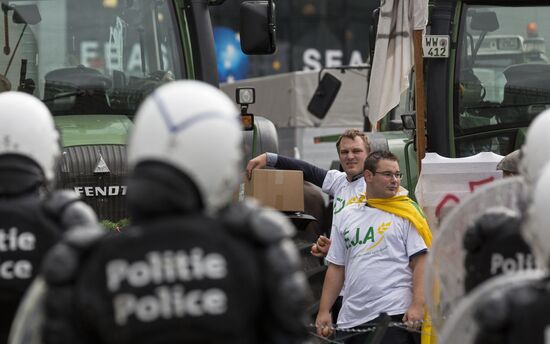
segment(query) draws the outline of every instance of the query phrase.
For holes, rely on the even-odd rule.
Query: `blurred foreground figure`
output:
[[[550,152],[547,148],[550,144],[550,137],[547,133],[550,128],[550,111],[546,110],[533,121],[527,132],[525,145],[522,149],[523,156],[520,165],[521,176],[525,178],[526,185],[524,198],[526,203],[520,217],[517,225],[521,230],[521,234],[533,254],[539,270],[510,272],[502,276],[488,280],[475,289],[455,307],[441,332],[440,341],[446,343],[504,344],[521,342],[539,344],[548,343],[550,322],[550,317],[547,310],[550,306],[550,284],[548,274],[550,263],[550,224],[548,216],[550,197]],[[515,258],[509,257],[504,259],[504,266],[525,267],[525,261],[521,261],[522,256],[518,255]]]
[[[77,195],[69,191],[52,191],[55,169],[60,153],[59,136],[50,113],[46,106],[37,99],[27,94],[15,92],[7,92],[0,95],[0,310],[0,343],[6,343],[11,323],[23,294],[39,271],[44,254],[61,236],[64,229],[81,224],[91,224],[97,221],[95,215],[91,209],[78,199]]]
[[[145,343],[282,343],[301,343],[307,334],[305,327],[305,308],[309,293],[305,276],[301,270],[298,253],[290,238],[294,230],[287,219],[274,210],[264,209],[249,203],[230,204],[233,192],[239,183],[242,136],[238,113],[231,101],[220,91],[208,85],[193,81],[181,81],[162,86],[144,101],[136,116],[135,126],[129,142],[129,158],[128,204],[133,224],[122,233],[100,237],[82,236],[75,231],[66,236],[64,241],[52,250],[43,270],[44,284],[38,284],[28,298],[38,305],[42,302],[44,325],[35,327],[36,307],[22,308],[13,335],[13,342],[134,344]],[[70,262],[60,268],[59,262]]]
[[[496,170],[503,170],[503,177],[510,177],[514,176],[519,175],[519,167],[521,156],[521,152],[519,149],[510,153],[503,158],[497,165]]]

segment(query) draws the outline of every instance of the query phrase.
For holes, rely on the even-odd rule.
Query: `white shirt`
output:
[[[377,317],[383,312],[392,315],[405,313],[412,302],[412,271],[409,266],[410,257],[427,249],[426,245],[410,221],[392,214],[357,203],[346,206],[339,217],[339,221],[333,221],[332,234],[332,243],[326,259],[331,263],[345,267],[345,288],[343,296],[343,305],[338,317],[338,326],[342,328],[349,328],[360,325]]]
[[[355,180],[351,182],[347,180],[347,175],[345,172],[341,172],[337,170],[329,170],[327,173],[322,186],[322,190],[334,198],[333,203],[333,223],[335,223],[339,218],[343,209],[350,204],[359,203],[364,203],[365,199],[366,184],[362,175],[358,176]]]

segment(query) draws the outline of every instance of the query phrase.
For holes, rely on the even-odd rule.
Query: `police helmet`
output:
[[[53,181],[55,174],[55,167],[61,151],[59,141],[59,134],[55,127],[51,113],[45,105],[36,98],[28,94],[20,92],[11,91],[0,94],[0,156],[7,155],[23,156],[29,158],[38,165],[41,169],[47,182]]]
[[[207,211],[215,211],[228,204],[238,183],[242,156],[242,133],[237,108],[225,94],[216,88],[205,83],[196,81],[177,81],[161,86],[145,100],[137,111],[135,125],[129,140],[128,164],[131,172],[141,162],[161,162],[172,166],[181,171],[194,182],[202,198],[202,202]]]
[[[522,156],[520,165],[521,169],[521,174],[525,175],[526,181],[533,186],[536,182],[546,162],[550,161],[550,151],[547,146],[550,146],[550,137],[548,133],[550,130],[550,110],[546,110],[537,116],[529,126],[526,136],[525,144],[522,150]]]
[[[535,257],[542,267],[547,269],[550,265],[550,237],[548,214],[548,205],[550,202],[550,193],[547,191],[550,190],[550,162],[543,168],[538,180],[533,189],[532,201],[527,212],[527,220],[522,227],[522,235],[531,248]]]

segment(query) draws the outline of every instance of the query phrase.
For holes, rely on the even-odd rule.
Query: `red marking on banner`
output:
[[[490,183],[490,182],[494,181],[495,178],[492,176],[485,179],[480,180],[476,181],[470,181],[469,184],[470,192],[472,192],[476,189],[475,188],[480,186],[484,184]]]
[[[453,201],[458,204],[459,202],[460,204],[460,200],[456,195],[452,194],[448,194],[444,196],[442,200],[437,206],[435,212],[436,217],[438,217],[439,218],[441,210],[445,204],[451,201]]]

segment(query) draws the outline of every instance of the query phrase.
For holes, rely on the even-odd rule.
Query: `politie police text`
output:
[[[36,239],[35,235],[29,232],[19,233],[18,228],[13,227],[7,230],[0,228],[0,279],[10,280],[13,279],[28,279],[32,277],[33,265],[27,260],[3,260],[1,253],[13,251],[32,251],[35,249]]]
[[[185,282],[209,279],[214,280],[224,279],[227,275],[227,263],[225,257],[218,253],[211,253],[205,254],[203,249],[196,247],[188,251],[180,250],[151,251],[146,255],[145,259],[131,262],[124,259],[118,259],[109,261],[106,266],[107,290],[114,292],[113,303],[115,322],[121,326],[126,325],[130,317],[142,322],[150,322],[161,318],[168,319],[187,316],[218,315],[227,312],[227,296],[224,290],[218,288],[200,289],[185,289]],[[156,285],[152,294],[144,295],[138,289],[152,286]],[[136,296],[132,291],[141,294]],[[121,289],[125,291],[118,293]]]

